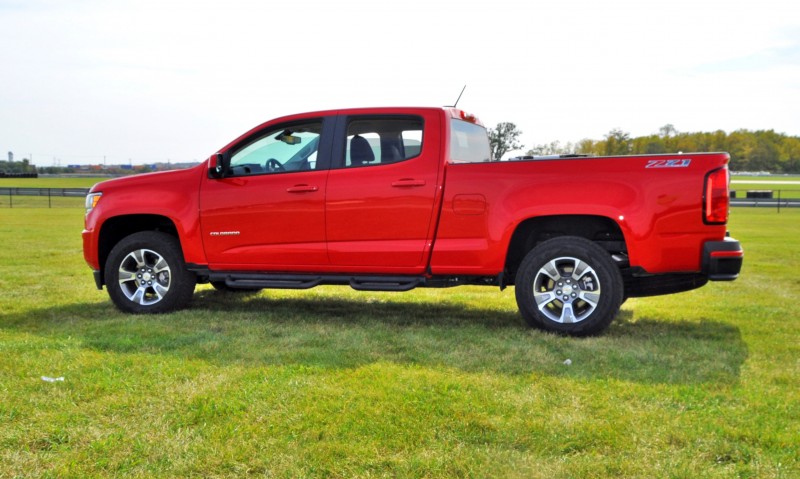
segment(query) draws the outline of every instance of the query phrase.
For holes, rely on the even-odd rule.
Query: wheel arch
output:
[[[506,256],[505,269],[506,284],[512,284],[522,261],[529,252],[540,243],[561,236],[574,236],[581,237],[596,243],[611,254],[627,255],[627,245],[623,231],[617,222],[608,217],[596,215],[553,215],[528,218],[517,225],[509,243]]]
[[[168,217],[162,215],[146,214],[135,214],[112,217],[106,220],[101,227],[98,243],[98,259],[100,266],[100,284],[105,284],[104,270],[106,262],[110,252],[119,241],[132,234],[143,231],[159,231],[175,237],[180,241],[180,237],[175,223]]]

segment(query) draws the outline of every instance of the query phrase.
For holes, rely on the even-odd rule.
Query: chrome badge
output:
[[[662,159],[658,160],[649,160],[644,168],[684,168],[689,166],[691,162],[691,159]]]

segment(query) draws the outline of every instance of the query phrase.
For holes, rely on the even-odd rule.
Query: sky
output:
[[[264,121],[291,113],[363,106],[451,106],[465,84],[466,89],[458,105],[491,126],[512,121],[523,133],[520,139],[526,148],[554,141],[575,142],[585,138],[599,139],[616,127],[635,136],[652,134],[668,123],[685,132],[769,128],[790,135],[800,135],[800,8],[794,0],[702,0],[661,2],[610,0],[490,1],[286,1],[0,0],[0,160],[11,150],[16,160],[31,157],[38,166],[202,161],[243,132]]]

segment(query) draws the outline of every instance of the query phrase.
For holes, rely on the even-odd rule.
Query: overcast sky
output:
[[[224,1],[0,0],[0,152],[13,151],[17,160],[32,154],[36,165],[87,163],[136,163],[201,161],[244,131],[273,117],[304,111],[359,106],[439,106],[452,104],[465,84],[467,88],[458,106],[477,115],[488,127],[505,120],[518,124],[526,147],[558,140],[600,139],[614,127],[636,136],[650,134],[669,122],[680,131],[767,129],[800,136],[800,7],[795,0],[595,1],[591,0],[511,1],[318,1],[284,2],[229,0]]]

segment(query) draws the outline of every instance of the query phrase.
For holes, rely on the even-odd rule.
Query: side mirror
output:
[[[209,177],[214,178],[223,178],[228,168],[227,163],[225,157],[222,153],[215,153],[209,160]]]

